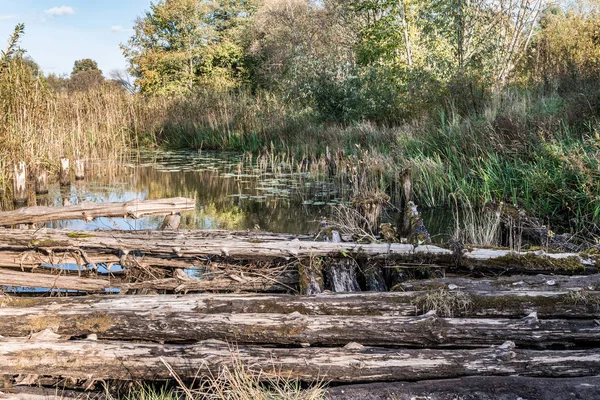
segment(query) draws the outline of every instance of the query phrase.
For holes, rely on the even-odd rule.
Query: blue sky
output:
[[[95,59],[106,76],[113,69],[124,69],[128,66],[119,47],[120,43],[126,42],[131,35],[134,20],[150,7],[150,0],[74,0],[70,1],[54,0],[0,0],[0,48],[4,49],[9,35],[17,23],[21,22],[25,23],[25,34],[20,45],[42,68],[45,73],[70,73],[75,59],[90,58]]]

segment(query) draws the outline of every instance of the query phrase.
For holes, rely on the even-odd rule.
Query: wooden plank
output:
[[[149,200],[140,200],[138,199],[127,202],[98,203],[88,202],[84,202],[76,205],[63,207],[28,207],[13,211],[8,211],[0,212],[0,225],[7,226],[19,224],[25,224],[40,223],[58,220],[75,219],[79,219],[90,221],[98,217],[107,217],[138,218],[145,215],[161,215],[168,214],[179,211],[192,210],[195,208],[195,200],[186,198],[169,198],[171,199]]]
[[[198,374],[217,373],[220,367],[241,363],[264,378],[275,375],[310,381],[361,382],[458,378],[464,376],[517,375],[537,377],[569,377],[592,376],[600,374],[600,349],[558,351],[554,350],[539,351],[519,349],[509,342],[497,347],[467,350],[417,350],[364,347],[358,344],[349,344],[343,348],[265,348],[250,346],[236,346],[216,341],[207,341],[189,345],[153,344],[134,342],[109,342],[89,340],[42,340],[34,338],[29,340],[4,338],[0,347],[0,374],[11,380],[19,374],[68,378],[86,380],[114,379],[119,380],[168,379],[172,376],[165,363],[183,379],[194,379]],[[46,338],[52,335],[44,332]]]

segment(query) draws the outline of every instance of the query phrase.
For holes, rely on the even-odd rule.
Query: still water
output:
[[[270,163],[240,153],[206,152],[175,152],[155,151],[136,153],[117,162],[89,161],[86,167],[86,180],[73,183],[70,188],[62,188],[56,183],[49,187],[49,194],[45,196],[30,195],[29,205],[42,205],[57,206],[80,203],[84,201],[103,202],[119,202],[137,199],[157,199],[171,197],[186,197],[195,199],[195,210],[182,213],[181,229],[194,229],[258,230],[287,233],[316,233],[321,219],[331,215],[331,208],[351,198],[351,186],[342,179],[324,174],[308,173],[292,163],[278,162]],[[48,227],[82,230],[111,229],[157,229],[164,218],[150,216],[138,219],[99,218],[87,224],[82,220],[60,221],[47,224]],[[423,218],[435,232],[441,231],[437,226],[448,226],[443,213],[424,211]],[[395,222],[397,215],[393,207],[383,215],[384,221]]]

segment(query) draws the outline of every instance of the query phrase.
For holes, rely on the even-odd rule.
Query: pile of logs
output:
[[[185,381],[240,362],[262,377],[276,376],[330,384],[328,395],[331,399],[458,398],[481,392],[480,398],[562,398],[574,393],[581,398],[600,398],[600,278],[597,254],[527,252],[517,253],[504,249],[469,249],[459,252],[432,245],[336,243],[314,242],[310,236],[218,231],[103,231],[77,232],[47,229],[0,228],[0,284],[5,294],[0,299],[0,390],[14,396],[45,396],[28,385],[39,384],[47,386],[60,382],[72,389],[91,389],[106,381],[169,380],[176,374]],[[136,217],[150,213],[167,215],[194,207],[191,199],[168,199],[161,201],[103,205],[82,205],[56,209],[33,208],[0,214],[0,225],[30,224],[65,218],[89,219],[103,215]],[[338,293],[328,269],[345,268],[355,266],[355,273],[345,275],[359,291]],[[424,270],[439,271],[441,278],[403,281],[398,276]],[[14,288],[43,288],[54,297],[29,297]],[[368,291],[373,275],[392,291]],[[317,282],[307,291],[307,280]]]

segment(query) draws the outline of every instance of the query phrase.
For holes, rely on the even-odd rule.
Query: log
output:
[[[325,397],[328,400],[413,400],[417,399],[438,400],[505,400],[526,399],[547,400],[582,399],[595,399],[600,398],[600,377],[568,378],[538,378],[509,376],[503,377],[491,376],[489,377],[465,377],[457,379],[439,380],[431,380],[416,382],[399,382],[345,385],[329,388]]]
[[[70,276],[43,274],[36,274],[0,269],[0,286],[56,289],[61,290],[67,290],[88,291],[92,292],[103,291],[111,286],[108,280],[86,278],[82,278],[74,276]]]
[[[111,232],[72,232],[46,229],[25,233],[9,229],[0,231],[0,248],[16,251],[24,251],[32,248],[79,248],[85,251],[111,251],[116,254],[133,253],[156,258],[186,260],[192,264],[199,259],[218,257],[226,259],[249,260],[297,259],[316,257],[349,258],[364,260],[382,260],[394,267],[403,268],[441,265],[463,269],[469,262],[472,269],[519,272],[528,274],[546,272],[557,274],[589,274],[597,272],[597,260],[593,257],[572,253],[555,253],[548,254],[537,252],[512,253],[507,250],[475,250],[466,253],[459,259],[449,250],[434,245],[423,245],[416,247],[410,244],[388,243],[373,243],[369,244],[316,242],[294,239],[289,241],[266,233],[255,237],[233,233],[228,236],[217,234],[212,238],[210,232],[175,232],[161,231],[151,233],[147,231]],[[140,216],[140,209],[137,205],[135,210],[128,210],[134,216]],[[188,207],[191,200],[178,199],[183,201],[182,207]],[[122,216],[126,213],[120,208],[113,216]],[[172,206],[160,211],[174,211]],[[0,212],[0,222],[6,214]],[[82,218],[81,212],[75,217]],[[15,217],[19,213],[11,212]],[[28,222],[32,218],[23,218]],[[401,265],[393,263],[401,261]]]
[[[102,339],[129,340],[142,340],[158,342],[186,342],[214,339],[238,343],[288,345],[306,343],[311,345],[342,346],[350,342],[356,342],[366,345],[416,347],[451,347],[474,348],[510,340],[521,346],[544,348],[555,346],[573,347],[579,345],[591,346],[600,344],[600,327],[595,320],[566,320],[558,319],[542,320],[533,315],[520,319],[484,318],[440,318],[432,312],[419,316],[302,315],[298,311],[284,314],[271,312],[232,314],[209,314],[198,312],[193,303],[175,308],[172,302],[167,302],[168,306],[155,302],[153,307],[148,307],[148,300],[143,309],[126,296],[109,302],[116,308],[100,308],[87,304],[82,307],[69,302],[67,307],[54,304],[44,307],[5,307],[0,310],[0,336],[21,336],[44,329],[51,329],[65,338],[82,337],[93,333]]]
[[[59,180],[60,186],[69,186],[70,184],[70,166],[69,159],[67,158],[62,158],[60,159],[60,163]]]
[[[13,188],[13,200],[14,204],[19,205],[27,205],[26,180],[26,167],[24,162],[20,162],[14,165]]]
[[[562,291],[577,290],[600,291],[600,274],[587,275],[564,276],[556,275],[536,275],[530,276],[524,275],[504,276],[496,277],[492,279],[477,279],[461,277],[448,277],[439,279],[417,280],[403,282],[395,286],[392,290],[405,291],[417,291],[442,289],[464,291],[491,292],[508,291],[513,292],[548,291]]]
[[[194,379],[199,375],[218,372],[219,368],[241,363],[259,374],[262,379],[277,376],[308,381],[360,382],[458,378],[463,376],[516,375],[539,377],[577,377],[600,375],[600,349],[559,351],[553,350],[540,351],[517,349],[510,341],[498,347],[467,350],[418,350],[371,348],[354,343],[342,348],[265,348],[249,346],[233,346],[219,341],[207,341],[192,345],[154,344],[135,342],[108,342],[89,340],[41,340],[34,337],[29,340],[4,338],[0,347],[0,374],[10,379],[18,375],[35,375],[87,380],[113,379],[118,380],[160,380],[172,378],[167,365],[182,379]],[[44,332],[34,336],[52,337],[52,333]]]
[[[171,198],[158,200],[134,200],[127,202],[100,203],[84,202],[73,206],[61,207],[30,207],[12,211],[0,212],[0,225],[6,225],[41,223],[52,221],[70,219],[79,219],[90,221],[98,217],[105,217],[138,218],[145,215],[154,215],[169,214],[176,211],[194,210],[196,200],[184,198]],[[62,236],[70,240],[74,243],[85,238],[94,237],[88,232],[74,232],[70,233],[64,232]],[[35,238],[44,238],[44,234],[33,237],[29,236],[27,243]],[[5,243],[10,240],[5,236],[0,243]]]
[[[17,301],[6,303],[6,307],[28,307],[20,312],[25,315],[68,309],[74,315],[78,313],[84,314],[97,310],[123,310],[128,313],[146,313],[154,310],[192,312],[201,314],[250,313],[270,313],[289,314],[296,312],[305,315],[392,316],[416,316],[428,311],[417,305],[421,296],[426,296],[428,292],[384,293],[324,293],[313,296],[302,296],[279,294],[204,294],[136,296],[135,304],[125,297],[90,296],[74,299],[40,298],[36,299],[28,298],[26,304],[22,304]],[[596,319],[600,317],[599,301],[600,293],[596,292],[586,293],[590,300],[586,304],[581,298],[573,297],[567,292],[484,293],[472,292],[463,294],[470,297],[472,303],[466,309],[455,309],[454,317],[490,317],[521,318],[533,312],[537,312],[540,319]],[[197,281],[201,284],[225,285],[225,279],[216,279],[212,281]],[[112,287],[117,287],[121,285],[118,281],[111,281]],[[238,281],[228,280],[233,283]]]

